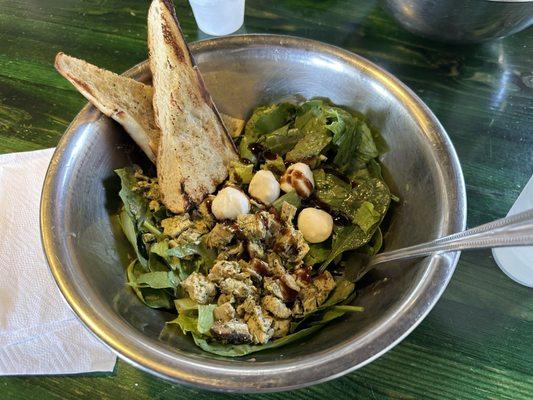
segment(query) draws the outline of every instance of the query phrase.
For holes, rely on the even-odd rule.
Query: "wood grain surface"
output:
[[[362,0],[247,0],[244,33],[265,32],[295,35],[319,40],[342,47],[365,57],[391,72],[413,89],[435,113],[451,137],[463,166],[468,194],[468,225],[472,226],[504,216],[533,172],[533,30],[529,29],[508,38],[477,46],[450,46],[419,38],[403,30],[372,1]],[[400,344],[373,363],[355,372],[327,383],[287,393],[246,396],[215,394],[165,382],[119,360],[114,373],[40,377],[0,377],[0,399],[199,399],[367,399],[533,399],[533,291],[511,281],[498,269],[489,251],[463,253],[455,275],[441,300],[421,325]],[[0,0],[0,153],[29,150],[54,146],[85,100],[53,70],[53,56],[60,50],[120,73],[147,58],[145,17],[149,3],[145,0]],[[177,12],[188,42],[208,37],[197,30],[188,2],[177,1]]]

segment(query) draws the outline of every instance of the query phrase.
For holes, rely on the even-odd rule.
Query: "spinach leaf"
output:
[[[366,201],[372,203],[375,211],[381,215],[380,223],[388,208],[391,200],[390,191],[385,182],[377,178],[370,178],[355,182],[358,183],[351,193],[360,204]]]
[[[317,321],[313,321],[308,324],[308,326],[319,326],[325,323],[340,317],[344,315],[346,311],[338,310],[334,307],[333,307],[329,309],[323,314],[321,319]]]
[[[119,217],[119,221],[122,229],[126,237],[131,244],[135,252],[140,263],[146,268],[148,261],[145,255],[146,251],[140,251],[140,246],[145,246],[140,238],[140,234],[137,229],[133,220],[132,216],[123,208],[120,213]]]
[[[198,329],[198,317],[185,312],[181,312],[176,319],[167,322],[167,324],[177,324],[181,329],[184,334],[187,334],[187,332],[191,332],[193,334],[199,334]]]
[[[349,200],[352,193],[352,189],[350,185],[334,175],[327,173],[321,169],[313,170],[313,177],[315,182],[316,196],[320,201],[326,204],[334,210],[342,211],[342,209],[351,209],[351,206],[344,204]]]
[[[147,267],[150,272],[158,272],[162,271],[164,272],[168,272],[170,268],[165,260],[165,259],[154,253],[150,253],[149,256],[148,263]]]
[[[272,203],[272,206],[279,212],[284,202],[286,202],[298,208],[301,206],[301,199],[295,191],[291,191],[281,196]]]
[[[362,246],[369,241],[373,234],[367,234],[357,225],[350,225],[348,226],[336,227],[333,237],[332,245],[332,249],[328,257],[321,266],[319,270],[324,271],[331,262],[339,255],[346,251],[356,249]]]
[[[315,332],[327,323],[344,315],[347,310],[328,309],[318,320],[314,321],[306,328],[297,331],[286,336],[272,341],[262,345],[244,344],[238,345],[224,344],[216,342],[211,342],[205,337],[199,334],[193,332],[193,338],[196,344],[206,352],[228,357],[238,357],[247,355],[256,352],[280,347],[304,338]],[[338,299],[342,297],[340,293],[345,294],[351,286],[353,291],[353,284],[341,284],[339,294],[334,298]]]
[[[140,226],[145,219],[148,211],[148,207],[146,199],[141,195],[133,190],[133,189],[137,182],[135,175],[135,167],[127,167],[125,168],[115,170],[115,173],[120,177],[121,183],[121,190],[119,191],[119,195],[124,205],[124,207],[129,216],[135,221],[137,226]]]
[[[340,279],[336,284],[336,286],[334,290],[325,302],[321,305],[320,309],[324,309],[337,304],[347,299],[354,291],[354,287],[355,287],[353,283],[343,279]]]
[[[152,308],[163,308],[168,309],[172,308],[172,302],[169,294],[164,290],[148,288],[139,289],[143,296],[141,299],[146,305]]]
[[[330,253],[331,249],[327,244],[323,243],[318,243],[316,244],[309,244],[309,250],[304,259],[304,263],[309,266],[321,263],[325,261],[328,257]]]
[[[217,343],[219,342],[210,342],[204,337],[193,333],[193,338],[197,346],[203,349],[204,351],[222,356],[231,357],[238,357],[247,355],[256,352],[274,348],[280,347],[301,339],[311,334],[321,328],[322,324],[320,324],[296,332],[262,345],[244,344],[236,345]]]
[[[362,250],[367,254],[371,256],[377,254],[381,248],[383,244],[383,235],[379,225],[371,239],[363,248]]]
[[[352,312],[364,312],[365,308],[361,306],[343,305],[335,305],[337,306],[333,306],[332,309],[337,311]]]
[[[355,285],[351,282],[343,278],[338,280],[335,288],[326,301],[322,305],[311,311],[305,314],[302,319],[297,322],[291,323],[291,332],[293,332],[297,329],[303,324],[307,323],[310,319],[314,318],[317,314],[320,315],[320,313],[330,309],[334,306],[340,303],[350,301],[355,294]],[[323,320],[324,316],[320,319]]]
[[[217,305],[215,304],[211,304],[207,305],[198,305],[198,315],[197,330],[200,334],[204,334],[208,333],[214,323],[214,319],[213,312]]]
[[[371,159],[366,163],[365,167],[355,170],[350,171],[346,176],[352,181],[359,181],[364,179],[373,178],[377,178],[384,181],[382,174],[381,166],[379,162],[375,159]]]
[[[349,184],[332,174],[326,173],[322,170],[314,170],[314,177],[316,188],[315,194],[318,199],[326,204],[334,210],[340,212],[345,215],[355,224],[361,224],[362,232],[369,232],[381,221],[387,210],[390,202],[391,197],[389,189],[383,181],[377,178],[369,178],[360,180],[355,182],[356,186],[353,188]]]
[[[373,209],[380,216],[371,216],[374,223],[367,231],[363,230],[357,223],[349,226],[336,227],[334,232],[331,253],[320,269],[324,270],[330,262],[345,251],[357,249],[367,243],[372,237],[379,224],[385,215],[390,203],[390,194],[389,190],[383,181],[375,178],[370,178],[359,182],[357,186],[352,192],[351,197],[346,199],[339,210],[353,218],[354,222],[357,221],[356,215],[359,208],[356,204],[361,204],[366,201],[372,203]]]
[[[150,252],[156,254],[162,258],[166,260],[168,256],[167,252],[169,248],[168,246],[168,242],[167,242],[163,240],[153,244],[150,248]]]
[[[176,288],[180,281],[180,279],[175,275],[173,271],[158,271],[154,272],[150,272],[139,275],[136,280],[135,285],[141,288],[145,287],[149,287],[155,289]]]
[[[171,256],[179,258],[182,258],[197,254],[199,254],[199,250],[200,246],[198,243],[185,243],[172,248],[170,248],[166,251],[167,256]]]
[[[143,275],[146,271],[138,261],[139,260],[134,260],[128,267],[126,272],[127,274],[127,281],[139,299],[145,303],[148,306],[152,308],[172,308],[172,303],[169,295],[165,290],[159,289],[155,289],[148,287],[139,287],[137,282],[139,277]]]

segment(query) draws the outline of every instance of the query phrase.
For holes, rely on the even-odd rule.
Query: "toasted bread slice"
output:
[[[103,113],[120,123],[151,160],[155,163],[159,144],[160,133],[159,129],[155,123],[152,104],[153,88],[142,83],[95,66],[82,60],[71,57],[63,53],[58,53],[55,60],[55,66],[58,72],[68,80],[94,105]]]
[[[184,40],[171,1],[154,0],[150,7],[148,17],[148,40],[150,65],[153,77],[154,93],[153,102],[156,120],[161,132],[160,143],[157,158],[157,172],[163,201],[167,208],[176,213],[183,213],[192,205],[200,203],[207,194],[214,192],[216,188],[227,176],[227,167],[231,161],[238,158],[234,143],[227,132]]]
[[[109,116],[109,106],[117,92],[114,88],[121,87],[126,96],[120,99],[122,109],[126,116],[131,116],[134,121],[140,121],[140,123],[131,123],[131,118],[115,118],[125,129],[151,160],[155,163],[156,159],[160,135],[160,131],[154,119],[152,100],[153,94],[153,87],[124,76],[119,75],[62,53],[57,53],[55,65],[58,71],[68,80],[96,107],[103,113]],[[244,120],[221,113],[222,120],[233,139],[237,137],[242,133],[245,124]]]

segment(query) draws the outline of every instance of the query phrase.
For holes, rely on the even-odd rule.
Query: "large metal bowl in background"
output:
[[[395,18],[398,23],[411,32],[437,40],[455,43],[475,43],[507,36],[529,27],[533,22],[533,0],[380,0],[384,8]]]
[[[46,177],[41,204],[41,225],[44,247],[53,274],[65,298],[83,322],[122,358],[143,369],[164,378],[215,390],[252,392],[283,390],[300,387],[342,375],[367,363],[389,350],[417,326],[438,300],[451,277],[459,257],[458,253],[431,257],[412,264],[387,266],[377,271],[362,284],[354,304],[365,306],[365,313],[350,314],[301,342],[241,359],[225,359],[202,352],[189,337],[159,334],[170,314],[145,307],[125,284],[125,267],[131,251],[114,218],[119,206],[118,194],[119,182],[112,170],[142,160],[121,127],[88,105],[78,115],[60,141]],[[310,40],[271,35],[243,35],[191,43],[191,49],[220,111],[245,118],[255,106],[290,98],[326,96],[334,102],[363,112],[384,136],[391,150],[382,157],[395,191],[403,200],[395,208],[386,236],[386,249],[393,249],[463,230],[465,225],[465,188],[459,162],[447,134],[428,108],[402,83],[367,60],[344,50]],[[126,73],[145,82],[151,78],[144,62]]]

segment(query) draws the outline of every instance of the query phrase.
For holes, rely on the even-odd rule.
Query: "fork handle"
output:
[[[385,252],[372,257],[365,269],[368,270],[378,264],[393,261],[412,259],[437,253],[474,249],[533,245],[533,210],[528,210],[523,212],[504,218],[461,232],[447,236],[428,242],[396,250]]]

